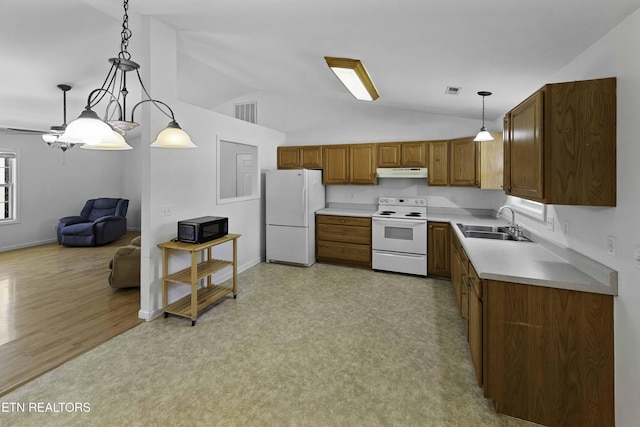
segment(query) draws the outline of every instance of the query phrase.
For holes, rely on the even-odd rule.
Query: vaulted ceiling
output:
[[[239,97],[258,92],[286,100],[305,99],[327,108],[343,108],[350,103],[368,109],[349,95],[325,65],[324,56],[361,58],[381,95],[374,107],[478,119],[481,113],[480,89],[494,92],[486,101],[487,121],[494,120],[545,83],[555,73],[640,7],[640,0],[319,0],[131,0],[129,6],[133,35],[130,46],[134,58],[141,48],[137,16],[150,14],[177,30],[180,65],[179,99],[212,110]],[[118,54],[123,11],[119,0],[3,0],[0,4],[0,45],[2,56],[0,71],[0,125],[43,129],[62,122],[61,94],[56,85],[63,82],[74,86],[68,96],[70,120],[80,112],[90,90],[101,85],[109,66],[107,59]],[[448,85],[462,88],[458,96],[444,94]],[[286,132],[288,123],[271,124]]]

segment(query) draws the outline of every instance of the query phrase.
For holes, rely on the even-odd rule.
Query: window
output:
[[[513,196],[508,196],[508,205],[512,207],[517,211],[523,214],[544,222],[546,219],[546,205],[541,203],[525,199],[520,198]]]
[[[12,222],[16,221],[16,163],[16,152],[0,151],[0,223]]]

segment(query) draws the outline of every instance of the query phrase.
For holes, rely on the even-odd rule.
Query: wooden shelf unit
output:
[[[232,293],[235,299],[237,292],[237,239],[241,236],[238,234],[229,234],[221,238],[200,244],[193,244],[175,241],[164,242],[156,245],[163,250],[162,269],[162,303],[164,315],[173,314],[191,319],[193,327],[196,321],[198,313],[207,307]],[[168,269],[169,256],[172,251],[185,251],[190,253],[191,259],[191,266],[174,273],[169,274]],[[191,286],[191,293],[169,305],[168,301],[168,289],[170,283],[184,284]],[[212,280],[212,275],[228,266],[233,268],[233,287],[215,285]],[[213,247],[228,242],[233,242],[233,257],[232,261],[226,260],[214,259],[212,253]],[[206,286],[199,289],[198,284],[206,278]],[[198,262],[199,254],[201,254],[201,260]]]

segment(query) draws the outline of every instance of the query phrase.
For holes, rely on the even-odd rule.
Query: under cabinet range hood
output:
[[[378,178],[427,178],[427,168],[377,168],[376,174]]]

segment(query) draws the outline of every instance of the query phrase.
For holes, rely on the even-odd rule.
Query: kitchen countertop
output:
[[[486,211],[469,211],[462,209],[430,209],[427,216],[429,221],[449,222],[456,234],[480,278],[556,288],[612,295],[617,295],[617,272],[568,248],[561,247],[551,242],[544,241],[527,233],[533,242],[504,241],[466,237],[456,224],[461,223],[469,225],[504,225],[505,221],[488,215]],[[375,205],[342,204],[317,211],[316,214],[371,217],[377,209]]]
[[[366,217],[371,217],[377,210],[377,205],[351,204],[336,204],[317,211],[316,210],[316,214],[326,215],[343,216]]]

